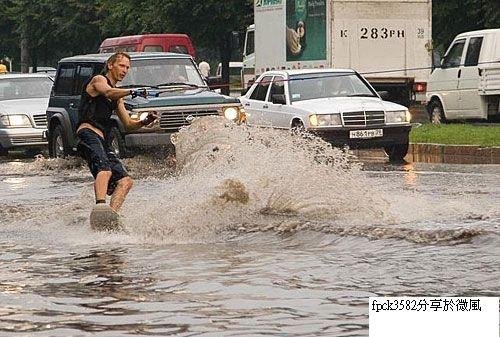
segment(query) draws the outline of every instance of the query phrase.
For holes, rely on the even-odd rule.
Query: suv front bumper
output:
[[[381,148],[387,146],[401,144],[405,144],[409,142],[409,133],[411,129],[411,125],[406,125],[402,126],[384,126],[364,128],[343,128],[323,130],[317,128],[309,131],[335,146],[348,146],[351,148]],[[367,130],[370,129],[383,129],[383,137],[365,138],[350,138],[350,131],[359,130]]]

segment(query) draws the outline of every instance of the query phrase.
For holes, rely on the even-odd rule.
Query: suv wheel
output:
[[[434,124],[441,124],[446,123],[446,119],[444,113],[444,111],[442,105],[438,100],[435,100],[430,103],[429,108],[429,114],[430,122]]]
[[[132,155],[131,151],[127,149],[126,144],[125,146],[125,141],[121,133],[117,127],[113,127],[111,130],[112,137],[111,146],[111,150],[115,153],[118,158],[124,158],[131,157]]]
[[[400,163],[404,162],[404,158],[408,152],[409,144],[410,143],[406,143],[402,144],[397,144],[384,147],[384,149],[389,158],[389,161],[392,162],[396,163]]]
[[[61,125],[56,125],[51,135],[49,151],[49,156],[55,158],[62,158],[66,157],[69,153],[68,146],[66,141],[63,135],[63,129]]]

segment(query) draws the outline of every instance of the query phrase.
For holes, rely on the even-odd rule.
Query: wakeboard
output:
[[[109,205],[105,204],[97,204],[92,211],[90,215],[90,226],[93,230],[100,231],[117,231],[122,230],[123,226],[121,222],[119,214],[114,211]]]

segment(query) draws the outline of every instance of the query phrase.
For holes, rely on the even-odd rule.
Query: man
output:
[[[123,80],[130,67],[130,57],[126,53],[117,52],[108,59],[103,74],[92,77],[83,88],[79,112],[79,121],[77,131],[79,140],[77,148],[79,153],[87,162],[90,170],[95,179],[94,186],[96,205],[94,211],[112,209],[115,215],[115,220],[119,220],[117,214],[131,188],[133,183],[126,170],[115,154],[110,148],[112,137],[111,133],[112,123],[111,116],[114,110],[126,129],[132,131],[153,123],[158,117],[154,114],[150,114],[143,120],[132,120],[123,102],[123,97],[130,95],[147,97],[146,90],[133,90],[116,88],[116,83]],[[106,206],[106,194],[111,196],[110,205]]]

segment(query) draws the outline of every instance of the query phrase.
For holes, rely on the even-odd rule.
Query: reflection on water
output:
[[[16,164],[0,163],[0,336],[169,336],[270,336],[368,336],[368,296],[499,296],[500,214],[497,201],[500,194],[499,167],[419,164],[389,165],[385,160],[362,162],[315,139],[292,137],[288,133],[229,126],[218,120],[209,119],[196,124],[179,134],[177,165],[169,156],[138,157],[125,162],[136,181],[123,213],[126,233],[100,233],[89,230],[88,214],[93,204],[92,179],[86,168],[76,159],[50,160],[41,158]]]

